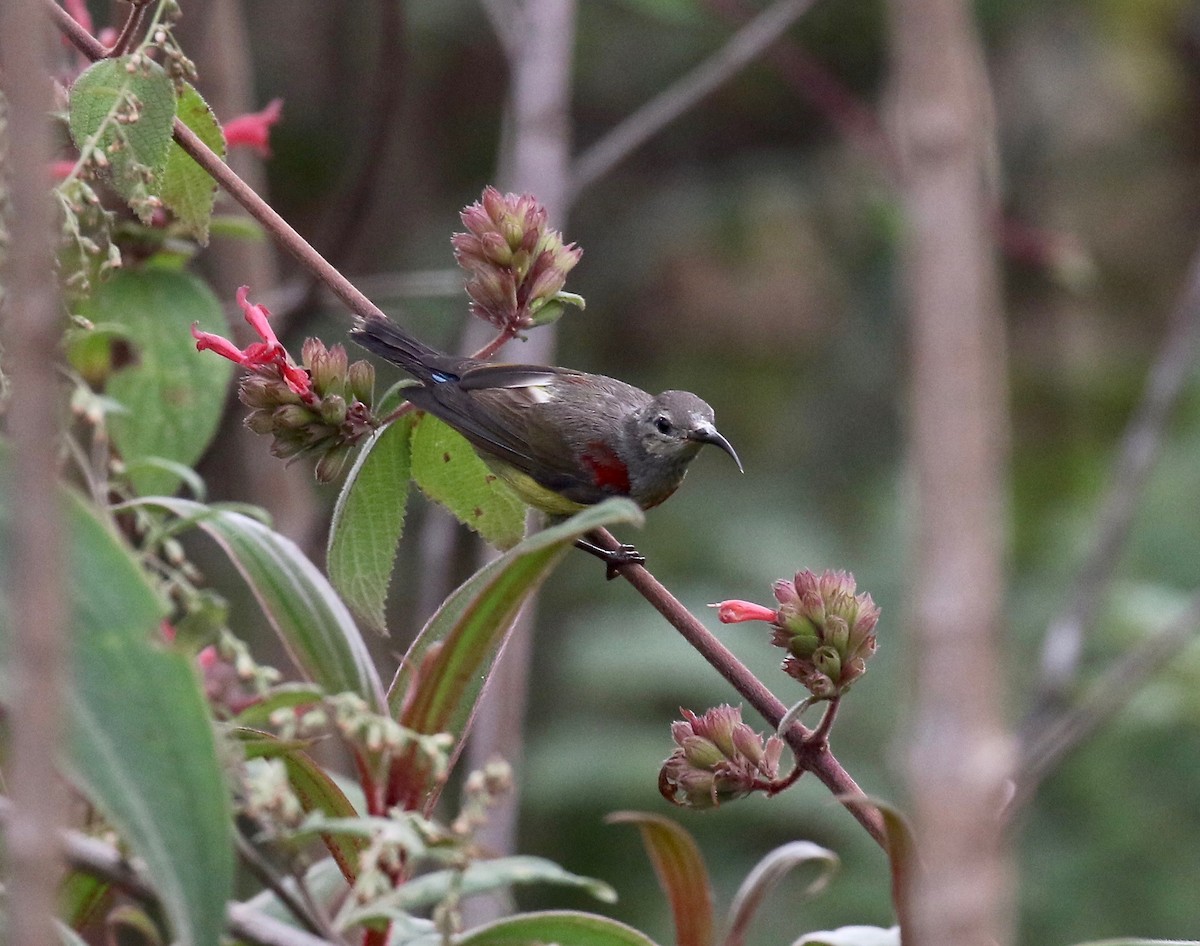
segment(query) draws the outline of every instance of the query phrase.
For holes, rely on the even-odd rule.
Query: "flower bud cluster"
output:
[[[771,642],[789,651],[782,668],[806,686],[815,698],[829,698],[840,695],[866,671],[866,662],[877,650],[875,630],[880,611],[868,593],[857,594],[854,575],[843,571],[826,571],[819,576],[810,570],[798,572],[793,581],[781,580],[776,582],[773,590],[780,605]]]
[[[877,650],[875,628],[881,612],[868,593],[857,594],[854,576],[848,572],[827,570],[819,575],[809,569],[798,573],[793,580],[781,579],[772,588],[780,607],[774,609],[744,601],[725,601],[716,605],[721,622],[766,621],[773,625],[772,643],[789,652],[783,663],[784,671],[799,681],[819,700],[831,699],[844,693],[866,670],[866,662]]]
[[[374,367],[366,360],[350,364],[346,351],[340,344],[327,348],[320,340],[309,338],[302,347],[302,365],[295,365],[268,323],[270,313],[264,305],[249,303],[247,286],[240,288],[236,296],[247,320],[261,340],[241,349],[225,338],[192,328],[198,350],[212,350],[248,370],[238,390],[241,401],[252,410],[244,423],[256,433],[273,435],[272,454],[285,460],[306,453],[320,454],[314,471],[319,482],[330,482],[339,476],[356,444],[379,425],[372,413]]]
[[[270,371],[251,373],[244,378],[239,389],[240,400],[251,410],[244,422],[252,431],[274,436],[271,451],[273,455],[285,460],[309,452],[320,454],[314,472],[319,482],[330,482],[340,475],[355,445],[376,426],[371,410],[375,370],[369,362],[360,361],[350,364],[344,347],[339,344],[328,348],[318,339],[307,338],[302,349],[302,364],[310,376],[310,391],[299,395],[282,377],[273,377]]]
[[[553,321],[561,315],[564,302],[582,306],[581,297],[562,292],[567,275],[580,259],[583,251],[573,244],[565,245],[561,233],[547,227],[547,210],[531,195],[502,194],[489,186],[480,200],[461,211],[461,219],[469,232],[455,234],[452,238],[456,261],[469,274],[466,288],[471,300],[471,311],[499,328],[515,331]]]
[[[772,735],[765,740],[748,725],[742,722],[740,708],[723,704],[707,711],[699,717],[689,710],[681,710],[685,719],[672,723],[672,735],[677,747],[663,765],[659,777],[659,789],[664,798],[675,805],[701,809],[718,807],[721,803],[744,797],[753,791],[768,788],[777,775],[784,743],[779,737]]]

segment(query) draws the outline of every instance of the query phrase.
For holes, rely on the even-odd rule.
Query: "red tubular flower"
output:
[[[246,320],[262,340],[251,344],[241,350],[229,340],[217,335],[199,330],[198,323],[193,323],[191,331],[197,342],[197,351],[210,350],[250,370],[277,369],[290,390],[308,402],[313,398],[311,379],[307,371],[293,363],[269,324],[269,310],[263,305],[250,303],[248,299],[248,287],[244,286],[237,291],[237,300],[243,311]]]
[[[255,113],[249,113],[235,117],[224,124],[223,128],[228,148],[243,147],[251,148],[263,158],[270,157],[269,136],[271,127],[280,120],[282,107],[282,99],[276,98],[260,111]]]

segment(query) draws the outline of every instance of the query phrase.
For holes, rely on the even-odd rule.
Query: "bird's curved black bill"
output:
[[[690,439],[701,442],[715,445],[730,455],[738,467],[739,471],[744,473],[744,468],[732,444],[714,427],[705,427],[692,432]]]

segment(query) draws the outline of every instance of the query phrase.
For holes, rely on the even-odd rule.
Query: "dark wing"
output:
[[[486,364],[470,367],[457,382],[433,383],[406,393],[414,403],[450,424],[485,455],[490,455],[530,476],[538,483],[573,500],[592,504],[614,493],[628,491],[615,488],[611,476],[608,483],[598,483],[594,465],[583,455],[612,440],[615,428],[623,423],[626,415],[649,399],[645,393],[615,380],[562,369],[525,365]]]

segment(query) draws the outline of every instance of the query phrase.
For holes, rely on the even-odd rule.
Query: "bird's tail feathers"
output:
[[[405,331],[388,319],[380,316],[365,316],[356,320],[355,326],[349,333],[351,339],[369,351],[399,366],[420,379],[425,379],[447,355],[427,345]]]

